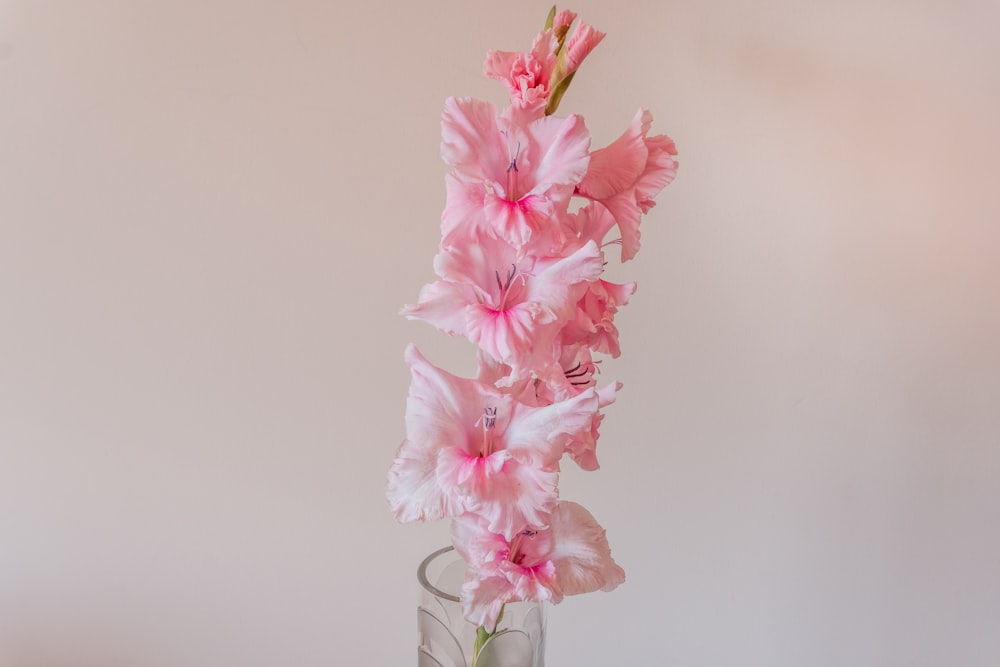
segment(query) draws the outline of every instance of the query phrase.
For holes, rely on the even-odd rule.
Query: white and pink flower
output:
[[[462,591],[463,611],[467,619],[488,629],[496,627],[497,619],[504,604],[516,601],[546,601],[557,605],[565,596],[593,592],[598,590],[611,591],[625,581],[625,573],[612,557],[605,531],[589,512],[578,504],[561,500],[553,510],[547,527],[538,528],[527,524],[510,537],[492,532],[481,517],[466,514],[452,522],[452,542],[467,564],[466,579]]]
[[[405,353],[412,375],[406,414],[407,433],[389,473],[388,498],[396,517],[402,521],[428,520],[455,517],[469,511],[483,518],[491,531],[510,537],[524,525],[544,526],[558,498],[557,485],[560,458],[591,430],[600,399],[592,388],[566,400],[544,406],[532,406],[517,401],[514,397],[478,380],[460,378],[432,365],[411,344]]]

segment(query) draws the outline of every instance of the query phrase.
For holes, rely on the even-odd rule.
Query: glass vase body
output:
[[[418,576],[420,600],[417,612],[418,622],[418,667],[544,667],[544,658],[546,623],[544,602],[519,602],[506,604],[498,627],[502,631],[486,641],[473,663],[473,656],[477,627],[463,618],[459,596],[465,573],[465,562],[450,546],[431,553],[418,567]]]

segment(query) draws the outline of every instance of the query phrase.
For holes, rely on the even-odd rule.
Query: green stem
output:
[[[502,606],[495,625],[492,632],[487,631],[485,626],[479,626],[476,631],[476,640],[474,646],[471,667],[477,667],[479,656],[482,649],[485,644],[490,638],[508,631],[499,629],[499,625],[504,613],[504,606]]]

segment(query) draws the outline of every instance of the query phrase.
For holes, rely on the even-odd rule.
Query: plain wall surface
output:
[[[474,347],[396,314],[430,280],[444,193],[438,119],[445,97],[469,95],[504,104],[504,89],[480,74],[487,49],[527,50],[549,7],[541,2],[0,1],[0,663],[1,667],[402,666],[415,664],[416,564],[447,539],[447,524],[396,525],[384,499],[385,474],[402,436],[408,374],[402,348],[414,340],[432,362],[466,375],[474,370]],[[680,172],[643,224],[643,248],[635,261],[608,269],[613,279],[639,281],[638,293],[619,314],[623,355],[604,363],[602,376],[626,385],[604,422],[596,474],[565,467],[561,494],[586,505],[602,523],[629,580],[618,591],[571,598],[549,612],[548,665],[559,666],[994,666],[1000,663],[1000,153],[1000,11],[996,2],[581,2],[568,7],[609,35],[584,64],[559,111],[584,114],[597,148],[616,138],[641,104],[679,145]]]

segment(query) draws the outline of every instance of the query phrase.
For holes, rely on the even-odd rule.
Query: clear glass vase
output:
[[[459,595],[465,572],[465,562],[450,546],[431,553],[419,566],[420,600],[417,613],[418,621],[418,667],[544,667],[545,631],[546,625],[544,604],[539,602],[519,602],[506,604],[499,627],[503,631],[485,641],[473,666],[473,651],[476,639],[476,627],[463,618]]]

